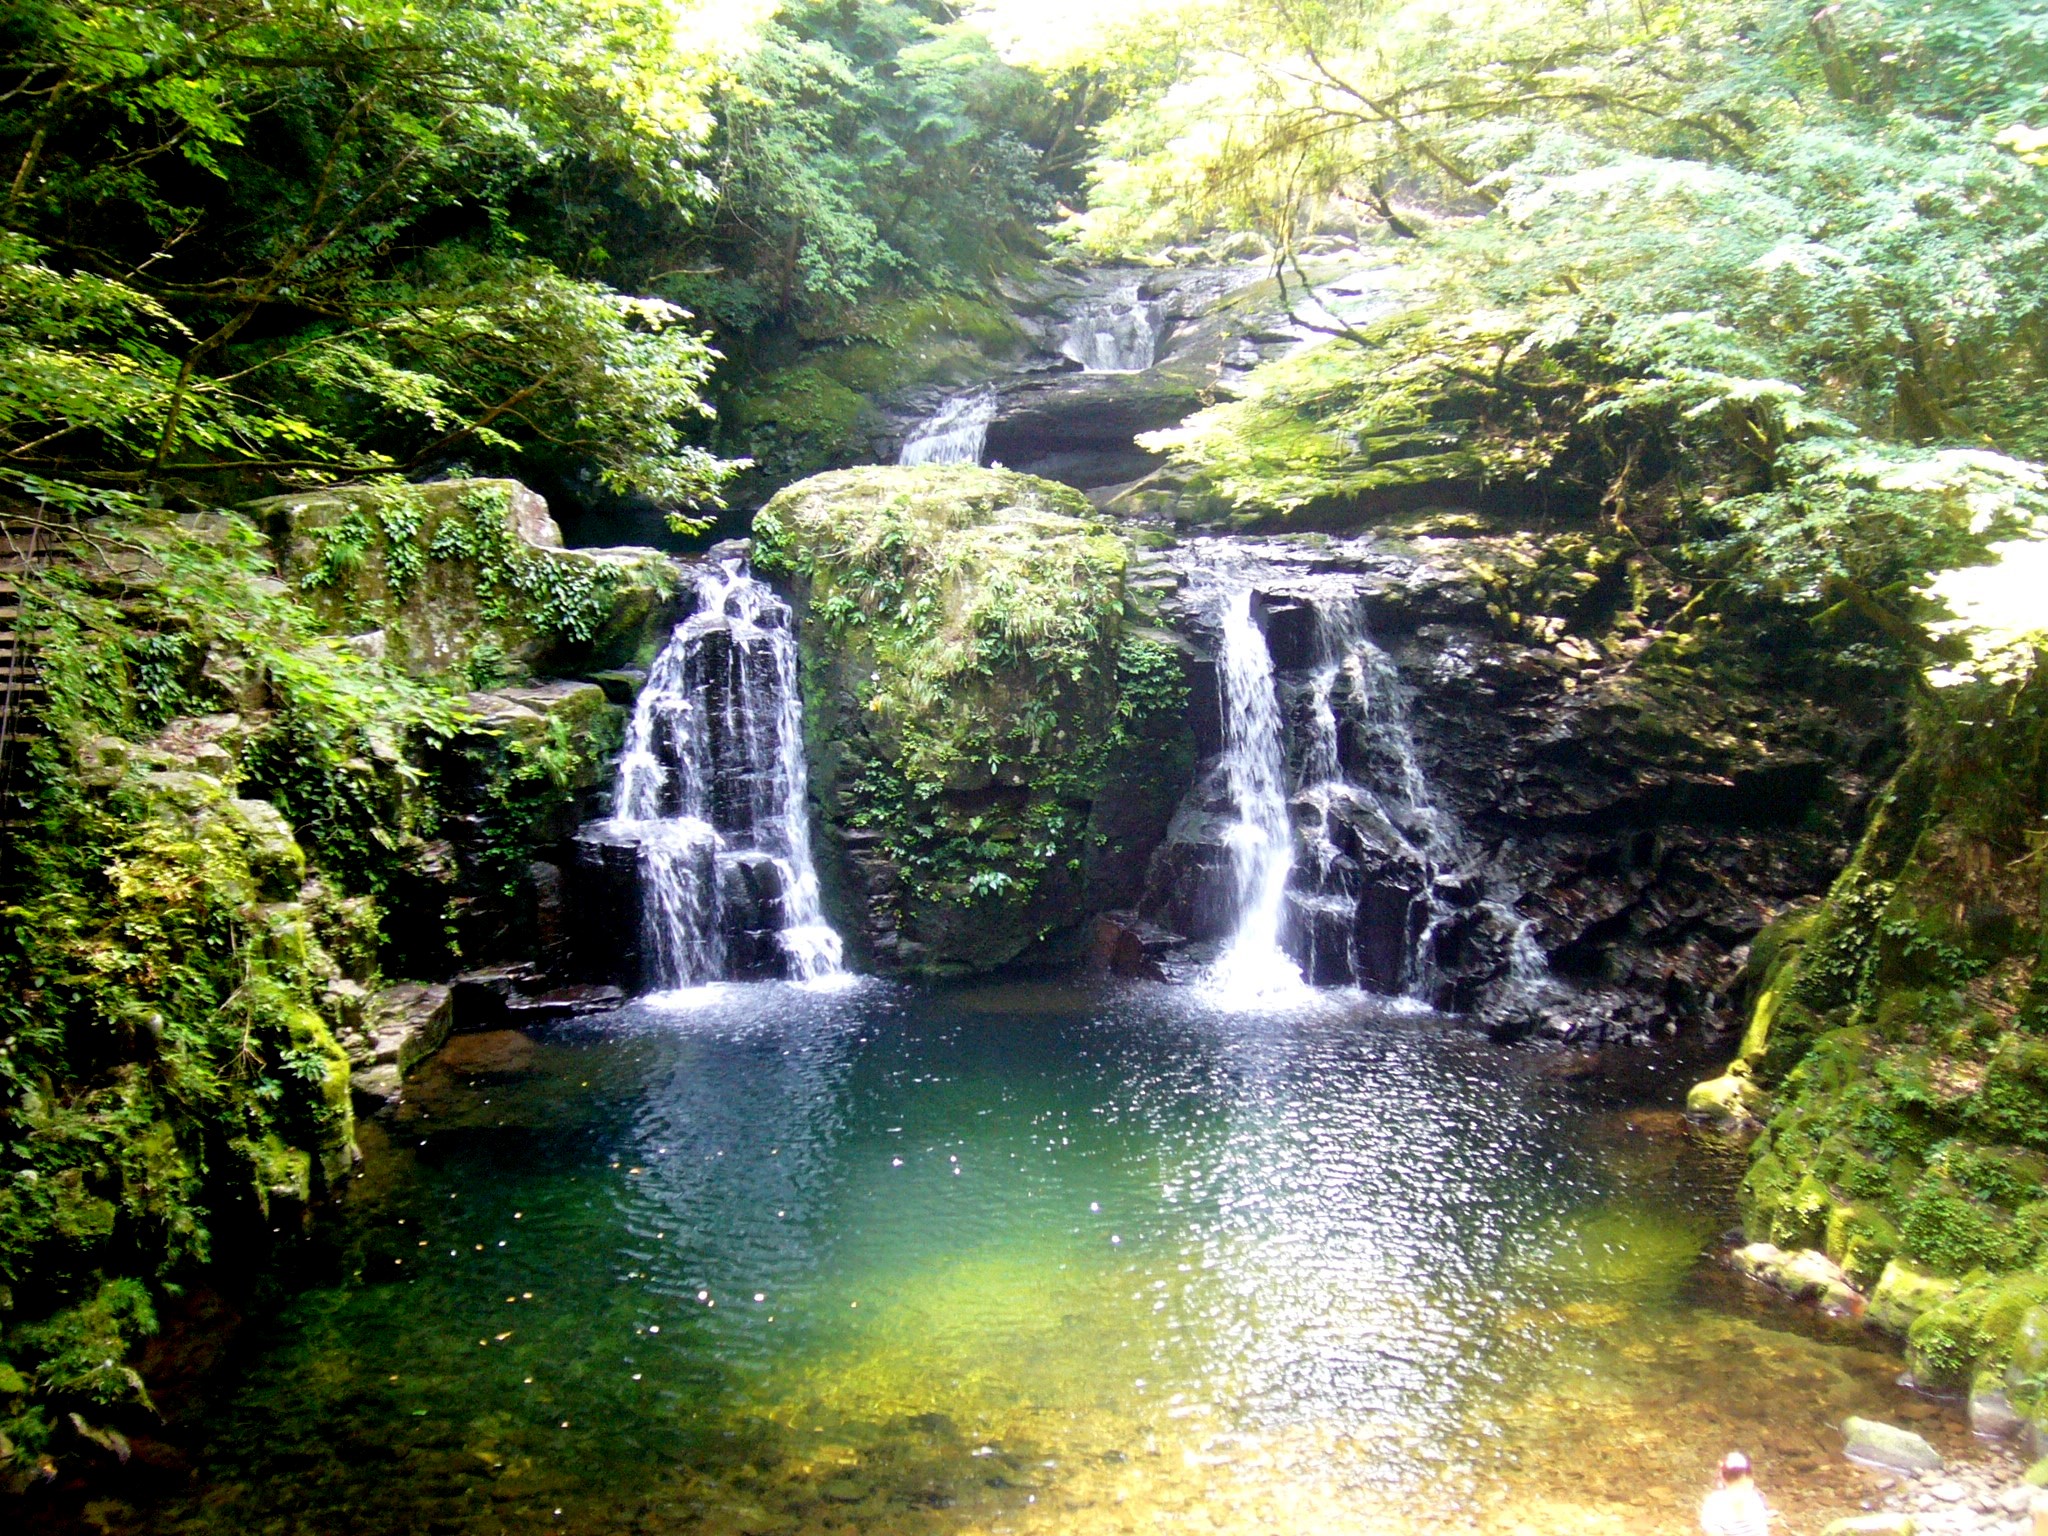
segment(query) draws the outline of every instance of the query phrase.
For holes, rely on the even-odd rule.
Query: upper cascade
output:
[[[843,976],[841,939],[824,920],[810,841],[797,653],[790,608],[734,558],[698,574],[696,612],[677,626],[640,693],[619,766],[612,831],[638,842],[645,970],[656,990],[671,990],[738,975],[776,975],[816,984]]]
[[[1131,373],[1147,371],[1155,365],[1163,320],[1162,306],[1145,300],[1134,282],[1116,293],[1090,303],[1079,310],[1065,328],[1060,341],[1060,351],[1090,373]]]
[[[946,399],[932,416],[912,430],[903,443],[898,460],[900,466],[937,465],[978,465],[984,455],[988,431],[997,409],[997,393],[991,386]]]

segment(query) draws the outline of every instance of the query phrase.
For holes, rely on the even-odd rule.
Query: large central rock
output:
[[[999,470],[929,468],[848,470],[816,477],[781,493],[755,521],[755,568],[790,583],[803,636],[806,721],[828,905],[862,961],[884,971],[963,972],[995,967],[1093,911],[1132,900],[1193,763],[1181,665],[1170,638],[1138,630],[1126,605],[1127,546],[1071,489]]]

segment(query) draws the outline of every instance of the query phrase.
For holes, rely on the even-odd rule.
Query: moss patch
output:
[[[679,584],[674,564],[651,550],[567,551],[542,499],[516,482],[476,480],[416,486],[398,482],[272,499],[250,510],[271,532],[284,573],[331,631],[343,634],[379,633],[387,657],[414,674],[461,678],[476,686],[523,674],[647,663],[658,638],[658,619]]]
[[[886,469],[826,474],[779,495],[755,522],[756,567],[793,583],[805,629],[807,723],[820,798],[834,843],[872,866],[846,875],[876,897],[868,905],[884,962],[920,970],[979,969],[1005,961],[1043,934],[1076,921],[1099,833],[1092,826],[1113,753],[1182,712],[1177,663],[1155,639],[1132,633],[1125,603],[1126,546],[1072,490],[1014,474],[971,469]]]
[[[49,702],[17,787],[29,809],[0,869],[0,1382],[0,1456],[0,1480],[32,1477],[42,1457],[101,1452],[147,1422],[146,1395],[128,1360],[154,1322],[153,1298],[225,1260],[246,1276],[271,1239],[347,1176],[354,1154],[349,1058],[342,1042],[366,1030],[365,999],[382,971],[442,972],[513,905],[504,898],[616,740],[615,712],[595,686],[556,684],[513,697],[472,700],[332,639],[299,585],[279,582],[263,536],[239,517],[214,515],[97,526],[85,553],[21,580]]]
[[[1911,752],[1852,861],[1820,908],[1773,934],[1741,1062],[1776,1087],[1775,1107],[1743,1187],[1747,1229],[1781,1244],[1818,1241],[1864,1285],[1879,1283],[1877,1312],[1895,1329],[1919,1311],[1911,1333],[1916,1375],[1959,1386],[1996,1367],[2021,1310],[2048,1296],[2040,1269],[2048,1226],[2048,1048],[2035,1029],[2044,915],[2038,829],[2048,806],[2048,683],[2039,678],[2003,689],[1949,689],[1921,703]],[[1938,1306],[1897,1306],[1895,1275],[1961,1286]]]

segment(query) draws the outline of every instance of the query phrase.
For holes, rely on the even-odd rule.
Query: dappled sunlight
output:
[[[826,999],[786,984],[704,990],[684,1014],[642,1004],[609,1022],[564,1026],[528,1064],[529,1078],[446,1081],[388,1154],[410,1166],[354,1213],[362,1279],[315,1289],[291,1305],[213,1428],[214,1491],[155,1527],[193,1535],[261,1521],[279,1498],[402,1526],[471,1488],[520,1529],[542,1530],[556,1507],[582,1531],[623,1530],[633,1507],[687,1508],[705,1532],[820,1531],[845,1518],[872,1532],[1138,1533],[1188,1519],[1227,1532],[1409,1531],[1469,1520],[1484,1530],[1684,1531],[1698,1480],[1731,1435],[1773,1456],[1818,1444],[1832,1418],[1889,1401],[1888,1360],[1794,1333],[1698,1287],[1700,1250],[1724,1220],[1730,1170],[1711,1150],[1640,1142],[1461,1030],[1327,992],[1303,1010],[1242,1015],[1163,986],[998,985],[919,991],[870,984]],[[337,1417],[405,1462],[445,1467],[442,1480],[360,1479],[335,1449]],[[1833,1496],[1817,1462],[1800,1461],[1815,1497]]]

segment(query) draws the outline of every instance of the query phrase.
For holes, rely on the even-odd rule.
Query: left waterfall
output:
[[[780,976],[803,983],[824,983],[843,975],[841,939],[824,920],[810,842],[797,649],[790,608],[734,558],[698,574],[696,611],[676,627],[639,696],[619,766],[611,833],[637,843],[644,969],[653,990],[673,990],[737,976]]]

